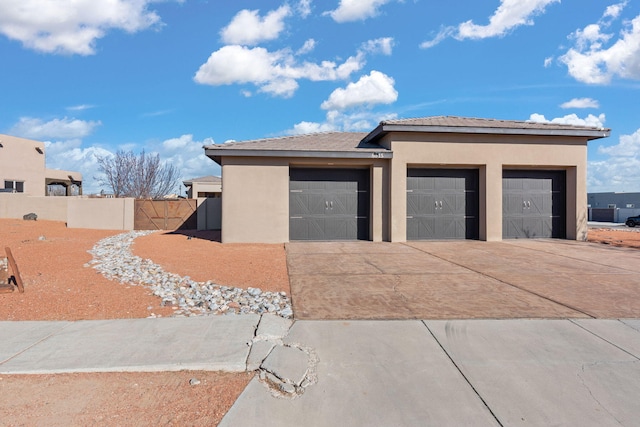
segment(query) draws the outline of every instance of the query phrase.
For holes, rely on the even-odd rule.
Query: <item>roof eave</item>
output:
[[[359,159],[372,159],[370,158],[391,159],[394,153],[388,150],[347,151],[320,151],[298,150],[254,150],[244,149],[240,150],[228,149],[205,149],[205,154],[217,163],[220,164],[221,157],[225,156],[240,157],[289,157],[306,158]]]
[[[610,136],[610,129],[539,129],[487,127],[436,126],[412,125],[399,125],[381,124],[370,133],[362,141],[368,143],[374,141],[384,134],[391,132],[417,132],[440,133],[492,134],[509,135],[558,136],[581,137],[585,137],[589,140],[604,138]]]

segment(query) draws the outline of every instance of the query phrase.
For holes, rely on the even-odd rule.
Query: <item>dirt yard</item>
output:
[[[47,375],[0,375],[0,424],[10,426],[75,426],[98,425],[144,426],[171,425],[216,425],[245,387],[253,375],[210,372],[166,372],[162,373],[110,373]],[[68,229],[61,222],[0,219],[0,256],[5,257],[4,247],[10,247],[25,285],[25,293],[0,294],[0,320],[80,320],[147,317],[151,315],[168,316],[174,312],[170,307],[161,307],[159,298],[143,287],[126,285],[111,281],[84,265],[93,258],[88,252],[99,239],[121,233],[117,231]],[[290,294],[284,245],[222,245],[216,241],[216,232],[194,232],[189,235],[158,232],[134,240],[133,254],[153,260],[167,271],[190,277],[198,281],[211,280],[221,285],[258,288]],[[190,385],[190,378],[197,378],[201,384]]]
[[[604,228],[595,228],[588,231],[588,239],[590,242],[599,243],[622,247],[640,248],[640,228],[628,228],[616,230]]]

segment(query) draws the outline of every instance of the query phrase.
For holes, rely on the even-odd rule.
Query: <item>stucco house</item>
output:
[[[62,195],[82,194],[82,175],[78,172],[49,169],[45,168],[45,146],[42,142],[0,134],[0,191],[7,192],[23,193],[30,196],[43,196],[50,195],[48,189],[54,186],[62,188]]]
[[[222,181],[220,177],[214,176],[205,176],[183,181],[183,184],[186,188],[187,194],[187,198],[220,198],[222,191]]]
[[[591,127],[444,116],[383,121],[369,133],[335,132],[228,143],[204,147],[206,155],[221,165],[225,185],[222,197],[222,242],[286,242],[292,240],[363,240],[401,242],[421,239],[474,239],[497,242],[501,239],[547,237],[580,240],[586,239],[587,223],[586,170],[588,141],[609,136],[611,130]]]

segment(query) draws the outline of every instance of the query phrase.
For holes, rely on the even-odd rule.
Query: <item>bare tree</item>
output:
[[[99,183],[111,188],[115,197],[153,198],[160,198],[172,192],[176,187],[179,175],[178,170],[171,164],[161,163],[159,154],[151,155],[147,154],[143,151],[137,156],[131,151],[119,150],[114,156],[101,156],[97,157],[99,171],[103,173],[104,177],[98,178]]]

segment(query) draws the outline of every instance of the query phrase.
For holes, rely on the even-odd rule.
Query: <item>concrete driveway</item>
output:
[[[465,241],[428,241],[400,243],[346,242],[296,242],[287,244],[287,258],[295,318],[300,319],[458,319],[483,318],[640,318],[640,251],[584,242],[542,239],[538,240],[514,240],[499,242]]]

